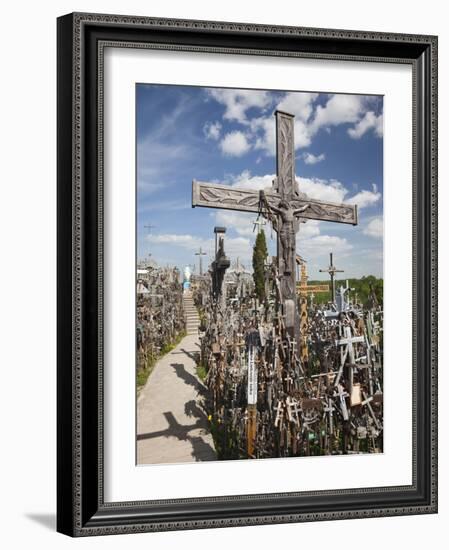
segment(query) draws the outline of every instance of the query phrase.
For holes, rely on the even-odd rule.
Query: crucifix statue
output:
[[[192,185],[192,206],[210,207],[258,213],[271,220],[277,235],[277,253],[283,315],[286,328],[291,337],[299,341],[299,316],[296,293],[296,275],[295,264],[296,234],[299,229],[300,221],[311,219],[336,222],[357,225],[357,205],[331,203],[309,198],[299,190],[295,175],[294,115],[276,110],[276,177],[270,190],[260,192],[231,186],[194,181]]]

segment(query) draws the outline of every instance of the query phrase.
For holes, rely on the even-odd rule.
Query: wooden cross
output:
[[[326,405],[324,408],[324,412],[328,412],[329,431],[329,435],[333,435],[333,411],[335,410],[333,401],[331,397],[328,397],[327,400]]]
[[[195,255],[199,256],[199,274],[201,277],[203,273],[202,268],[202,257],[203,255],[207,255],[207,253],[202,251],[202,248],[200,247],[198,252],[195,253]]]
[[[307,269],[304,260],[298,260],[299,256],[297,256],[296,261],[300,263],[301,269],[301,275],[300,282],[297,286],[298,294],[301,295],[308,295],[314,293],[322,293],[329,292],[329,285],[326,284],[308,285],[307,281],[308,281]]]
[[[329,273],[331,281],[331,301],[335,303],[335,273],[345,272],[343,271],[345,270],[340,270],[336,268],[333,264],[333,253],[330,253],[330,260],[329,267],[326,269],[320,269],[319,271],[323,273]]]
[[[300,256],[296,254],[296,263],[300,265],[301,271],[300,282],[297,286],[297,289],[299,298],[300,320],[300,357],[303,363],[307,362],[309,357],[308,352],[307,334],[309,329],[307,296],[315,293],[323,293],[329,291],[329,285],[307,285],[308,278],[306,265],[306,261]]]
[[[276,110],[276,176],[271,190],[266,192],[243,189],[235,187],[196,181],[192,182],[192,206],[208,207],[258,213],[273,221],[273,226],[277,233],[277,255],[283,313],[287,330],[290,335],[299,339],[299,315],[296,296],[296,275],[295,270],[296,234],[299,230],[300,218],[337,222],[355,225],[358,223],[357,205],[330,203],[309,198],[299,190],[295,174],[294,115]]]

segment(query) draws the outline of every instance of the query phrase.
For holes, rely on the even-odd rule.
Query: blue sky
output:
[[[204,267],[211,260],[214,246],[213,229],[216,224],[227,227],[225,250],[232,261],[238,257],[249,269],[255,235],[252,222],[256,215],[221,210],[191,207],[191,185],[193,179],[253,189],[269,188],[276,171],[274,110],[279,109],[295,114],[296,174],[300,189],[312,198],[337,202],[351,202],[359,206],[359,225],[355,227],[342,224],[312,221],[302,224],[297,239],[297,250],[308,262],[309,276],[314,279],[327,277],[317,271],[328,266],[329,252],[333,252],[337,267],[344,269],[347,277],[370,275],[383,276],[383,99],[379,96],[279,91],[246,90],[143,84],[137,84],[137,211],[138,260],[151,255],[159,265],[176,265],[181,269],[188,264],[198,264],[198,257],[193,254],[201,247],[209,255],[202,258]],[[275,255],[275,236],[267,225],[266,232],[271,254]],[[144,225],[156,226],[149,231]]]

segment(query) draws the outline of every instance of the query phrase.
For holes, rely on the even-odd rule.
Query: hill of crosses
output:
[[[329,249],[329,265],[322,268],[330,282],[308,282],[307,259],[301,256],[297,240],[302,221],[313,220],[358,225],[357,205],[332,203],[309,199],[299,188],[295,175],[293,117],[288,113],[276,111],[277,174],[271,189],[256,191],[193,180],[191,206],[253,212],[256,217],[257,236],[253,251],[252,271],[226,252],[226,227],[210,227],[215,239],[215,258],[204,270],[202,249],[198,251],[199,270],[192,274],[188,268],[182,276],[176,268],[161,268],[154,264],[139,266],[137,299],[138,463],[269,458],[383,452],[383,297],[382,280],[371,277],[347,281],[336,275],[344,273],[344,265],[334,266],[337,260]],[[157,426],[155,410],[167,373],[172,373],[190,387],[191,395],[174,389],[162,404],[164,422]],[[268,256],[264,225],[276,234],[277,255]],[[177,399],[182,402],[176,414]]]

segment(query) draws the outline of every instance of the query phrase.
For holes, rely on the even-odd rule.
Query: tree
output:
[[[254,245],[252,262],[253,268],[253,277],[255,285],[255,290],[257,298],[261,301],[265,301],[265,261],[268,255],[266,240],[264,231],[260,230],[258,234]]]

